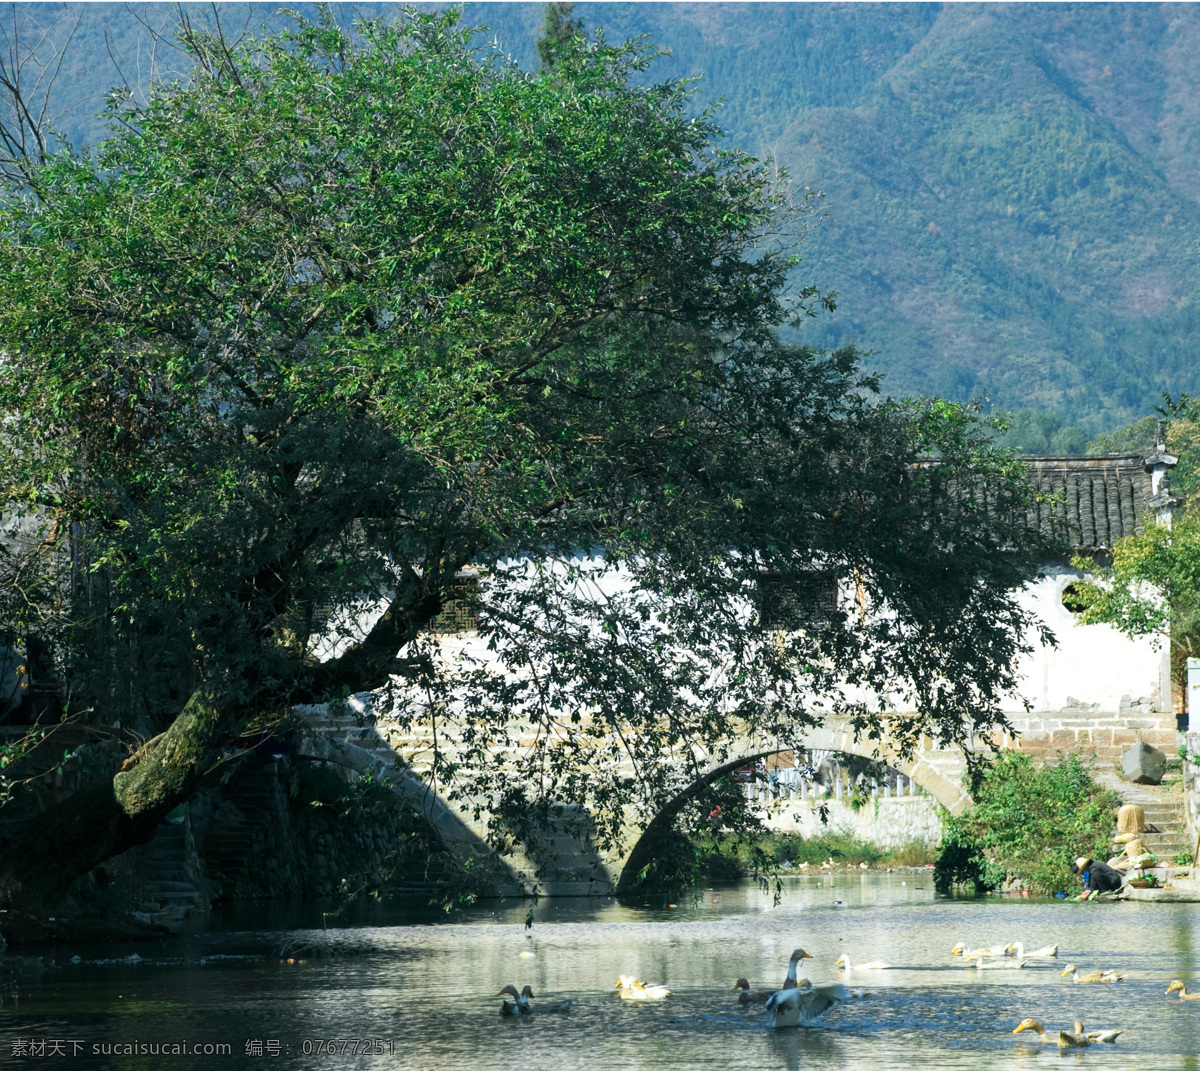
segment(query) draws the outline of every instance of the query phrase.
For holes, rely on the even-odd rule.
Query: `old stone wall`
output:
[[[256,761],[244,767],[208,801],[208,815],[196,821],[198,857],[219,898],[244,899],[287,897],[337,897],[360,893],[390,893],[447,881],[447,857],[436,838],[398,797],[378,785],[346,782],[343,770],[312,763],[296,766]]]
[[[1189,851],[1194,849],[1200,829],[1200,731],[1190,732],[1184,735],[1186,754],[1182,766],[1185,807],[1186,828]]]
[[[847,800],[797,799],[769,805],[765,822],[769,829],[796,834],[808,838],[829,832],[848,833],[861,840],[886,849],[898,848],[917,842],[935,846],[941,838],[942,821],[936,801],[929,795],[866,798],[856,808]],[[822,823],[820,813],[822,804],[827,808],[827,821]]]
[[[1012,720],[1019,733],[1003,740],[1003,746],[1027,752],[1037,761],[1053,760],[1059,751],[1070,751],[1093,756],[1097,762],[1117,762],[1130,746],[1142,741],[1171,755],[1177,751],[1178,739],[1175,713],[1154,710],[1157,703],[1155,696],[1135,698],[1126,696],[1121,699],[1117,710],[1101,710],[1099,704],[1069,703],[1057,712],[1041,711]]]

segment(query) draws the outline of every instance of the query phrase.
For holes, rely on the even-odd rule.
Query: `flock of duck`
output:
[[[779,989],[752,991],[746,978],[740,978],[733,988],[738,994],[738,1003],[763,1003],[768,1014],[770,1025],[775,1028],[792,1027],[810,1024],[831,1007],[850,999],[850,990],[840,983],[815,987],[810,980],[796,978],[799,961],[814,958],[802,949],[796,949],[791,955],[783,984]],[[568,1011],[573,1001],[567,1000],[548,1005],[534,1006],[531,1002],[534,997],[531,986],[527,985],[519,992],[514,985],[508,984],[496,996],[513,996],[513,1001],[504,1000],[499,1011],[502,1018],[539,1013],[559,1013]],[[659,1001],[672,996],[672,991],[664,984],[645,984],[633,976],[621,975],[614,987],[623,1001]]]
[[[791,955],[783,984],[777,989],[753,989],[746,978],[739,978],[733,987],[739,1004],[763,1004],[770,1028],[809,1026],[829,1009],[850,999],[853,995],[844,983],[816,986],[807,978],[797,978],[800,961],[814,957],[799,947]],[[1058,957],[1058,944],[1026,951],[1022,942],[970,948],[961,942],[950,953],[976,969],[1019,969],[1034,961],[1046,966]],[[1065,1049],[1115,1043],[1125,1029],[1087,1031],[1078,1019],[1071,1030],[1048,1031],[1037,1019],[1026,1018],[1013,1030],[1014,1034],[1031,1031],[1043,1041]],[[534,995],[528,984],[519,993],[514,985],[507,985],[496,996],[513,996],[513,1001],[504,1000],[500,1010],[501,1017],[569,1011],[572,1000],[534,1006],[530,1003]],[[623,1001],[661,1001],[673,995],[665,984],[646,985],[631,975],[621,975],[614,987]],[[1110,984],[1119,982],[1124,975],[1111,970],[1082,972],[1073,964],[1068,964],[1060,975],[1076,984]],[[888,970],[890,966],[881,961],[853,964],[845,953],[834,964],[840,972]],[[1188,994],[1182,981],[1174,980],[1165,993],[1179,992],[1181,1001],[1200,1001],[1200,992]]]

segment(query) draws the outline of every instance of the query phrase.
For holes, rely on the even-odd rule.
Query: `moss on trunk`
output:
[[[203,775],[218,761],[221,747],[230,740],[232,722],[210,690],[195,692],[179,716],[163,734],[148,743],[119,773],[88,785],[45,812],[5,842],[0,863],[0,903],[15,913],[25,912],[35,915],[54,910],[74,881],[110,857],[151,839],[160,820],[193,793]]]

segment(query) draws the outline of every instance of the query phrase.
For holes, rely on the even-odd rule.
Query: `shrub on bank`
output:
[[[851,833],[830,830],[809,838],[789,833],[767,833],[750,841],[730,842],[724,849],[738,861],[744,873],[755,875],[764,871],[773,872],[781,868],[793,868],[805,863],[816,866],[831,858],[838,864],[878,864],[883,857],[883,849],[861,840]]]
[[[1114,822],[1113,812],[1120,802],[1117,794],[1098,785],[1088,767],[1072,754],[1037,767],[1028,756],[1017,752],[1004,752],[986,772],[974,794],[974,807],[959,817],[944,817],[943,836],[935,871],[935,887],[946,894],[956,885],[971,884],[978,891],[998,888],[1006,881],[1018,881],[1032,892],[1049,893],[1069,889],[1079,881],[1070,871],[1071,860],[1083,854],[1104,857]]]
[[[895,848],[885,849],[860,839],[851,833],[831,830],[808,838],[792,833],[766,832],[749,835],[728,835],[706,842],[673,830],[663,834],[655,844],[652,862],[645,868],[630,894],[635,896],[647,892],[679,893],[702,882],[734,881],[744,877],[764,878],[790,872],[806,863],[815,868],[831,858],[838,867],[865,863],[872,867],[895,866],[922,866],[934,862],[938,850],[922,840],[913,840]]]
[[[781,866],[818,865],[829,859],[840,865],[901,866],[920,866],[934,861],[935,849],[918,838],[896,848],[883,848],[861,839],[849,832],[830,830],[816,836],[805,837],[792,833],[767,833],[748,841],[732,843],[725,848],[741,865],[744,873],[755,874],[762,870],[773,871]]]

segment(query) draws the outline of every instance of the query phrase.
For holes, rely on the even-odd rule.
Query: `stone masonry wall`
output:
[[[1052,760],[1058,751],[1073,751],[1086,755],[1091,753],[1098,762],[1116,762],[1131,745],[1142,741],[1171,755],[1178,750],[1176,720],[1174,713],[1153,710],[1156,705],[1154,697],[1131,698],[1123,697],[1118,711],[1101,711],[1098,704],[1070,704],[1059,712],[1035,712],[1023,718],[1012,718],[1019,735],[1007,737],[1002,745],[1026,752],[1039,761]]]
[[[1185,800],[1185,811],[1188,848],[1190,851],[1197,844],[1197,834],[1200,830],[1200,732],[1188,732],[1184,737],[1187,755],[1182,765]]]
[[[767,804],[766,824],[769,829],[797,834],[807,838],[830,832],[847,833],[881,848],[889,849],[902,847],[915,841],[934,846],[941,840],[942,821],[936,801],[929,795],[866,798],[856,810],[847,800],[810,798],[777,801]],[[827,823],[821,823],[819,808],[823,804],[828,808]]]

